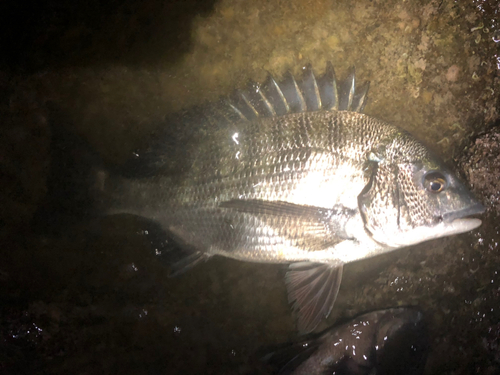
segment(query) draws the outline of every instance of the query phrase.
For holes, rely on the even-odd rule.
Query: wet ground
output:
[[[89,235],[89,224],[80,224],[56,238],[36,235],[30,231],[29,221],[45,195],[49,154],[48,101],[55,103],[68,113],[67,127],[83,137],[110,162],[121,163],[161,123],[166,114],[227,94],[250,79],[263,80],[267,70],[280,77],[287,69],[299,74],[302,66],[310,61],[319,73],[330,59],[341,77],[354,64],[360,80],[371,80],[370,101],[364,112],[407,129],[445,160],[456,166],[488,208],[483,226],[474,232],[426,243],[365,262],[347,265],[341,292],[327,324],[370,310],[405,305],[420,306],[429,320],[432,344],[425,374],[495,374],[500,372],[500,323],[499,188],[500,8],[496,1],[265,1],[150,1],[95,2],[47,1],[44,6],[10,1],[1,4],[0,112],[1,119],[0,156],[0,246],[0,374],[101,374],[116,373],[151,374],[244,374],[257,372],[251,356],[257,348],[297,338],[294,323],[286,300],[282,267],[215,259],[176,279],[167,278],[168,268],[153,253],[140,221],[127,217],[99,220],[100,235]]]

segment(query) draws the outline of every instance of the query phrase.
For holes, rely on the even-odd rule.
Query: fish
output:
[[[417,309],[402,307],[369,312],[359,316],[346,323],[336,325],[312,337],[297,342],[280,345],[272,351],[261,357],[261,361],[267,364],[274,373],[281,375],[299,375],[303,374],[312,375],[335,374],[352,375],[375,374],[397,374],[414,375],[423,374],[429,349],[429,340],[427,326],[423,313]]]
[[[104,165],[97,156],[82,153],[75,162],[76,139],[64,132],[67,115],[53,104],[51,158],[61,160],[52,167],[48,180],[48,201],[35,217],[43,224],[71,222],[70,217],[99,216],[127,214],[141,217],[157,230],[158,238],[170,238],[184,256],[172,265],[171,275],[178,275],[214,256],[221,256],[248,262],[288,264],[285,280],[288,296],[300,333],[311,332],[329,315],[337,297],[345,264],[434,239],[466,232],[480,226],[481,220],[472,216],[482,213],[484,208],[451,171],[421,143],[404,130],[363,113],[367,100],[369,81],[357,87],[354,67],[344,81],[337,80],[333,65],[328,62],[324,73],[317,79],[311,65],[305,66],[299,81],[289,71],[278,81],[270,74],[262,84],[252,82],[225,98],[189,109],[165,120],[145,147],[135,150],[130,159],[117,166]]]

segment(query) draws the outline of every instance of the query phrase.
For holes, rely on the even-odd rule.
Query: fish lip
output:
[[[451,222],[457,219],[463,218],[474,215],[484,213],[486,209],[485,208],[482,204],[478,202],[470,206],[460,210],[447,213],[443,214],[442,218],[444,222]]]

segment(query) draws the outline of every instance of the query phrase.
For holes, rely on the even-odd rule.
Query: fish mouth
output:
[[[442,220],[447,223],[455,222],[457,219],[468,220],[478,220],[476,219],[467,219],[467,217],[474,215],[481,214],[485,212],[485,207],[480,203],[476,203],[461,210],[446,213],[442,215]]]
[[[473,218],[468,216],[479,214],[485,212],[485,207],[481,204],[476,202],[471,205],[460,210],[450,212],[442,215],[438,219],[434,224],[417,227],[409,231],[404,232],[399,236],[388,241],[387,236],[373,236],[374,240],[378,242],[394,248],[398,248],[418,244],[422,242],[444,237],[468,232],[477,228],[483,223],[479,218]]]

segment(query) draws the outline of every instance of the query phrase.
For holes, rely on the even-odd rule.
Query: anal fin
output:
[[[202,248],[197,247],[192,243],[186,241],[190,239],[185,235],[183,231],[175,227],[171,227],[166,231],[159,222],[138,216],[137,219],[142,229],[139,233],[145,236],[151,247],[153,253],[159,261],[167,265],[169,269],[168,277],[175,277],[184,273],[200,263],[209,259],[210,256],[203,251]]]
[[[313,331],[323,318],[327,318],[331,311],[338,294],[342,278],[343,269],[343,265],[336,265],[322,264],[307,262],[292,263],[285,277],[289,302],[294,304],[292,307],[297,316],[297,324],[299,332],[305,334]]]
[[[204,253],[198,251],[188,255],[179,261],[171,265],[170,270],[169,277],[175,277],[180,275],[186,272],[200,263],[206,261],[209,257]]]
[[[182,249],[180,255],[183,256],[169,267],[171,267],[169,277],[175,277],[184,273],[200,263],[209,259],[210,257],[204,250],[204,245],[198,242],[198,240],[181,226],[169,226],[169,234],[172,238],[179,246]]]

